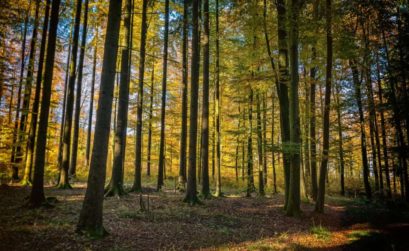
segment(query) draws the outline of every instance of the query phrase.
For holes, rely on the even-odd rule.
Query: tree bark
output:
[[[247,182],[246,197],[251,197],[251,193],[255,191],[254,181],[253,166],[253,151],[252,136],[253,132],[252,127],[253,114],[252,116],[253,110],[253,91],[250,86],[250,91],[248,101],[248,121],[249,121],[247,137]]]
[[[209,77],[210,55],[210,48],[209,44],[210,36],[209,13],[209,0],[204,0],[204,6],[203,10],[204,14],[204,32],[203,36],[204,41],[203,50],[203,95],[202,118],[201,143],[202,179],[202,194],[204,198],[208,198],[210,196],[209,173],[209,134]]]
[[[122,48],[121,57],[121,67],[118,102],[118,109],[116,119],[116,123],[114,138],[114,154],[111,179],[105,193],[105,197],[114,196],[123,196],[125,193],[123,185],[123,164],[125,160],[125,147],[127,135],[128,112],[129,96],[130,74],[130,66],[129,68],[131,47],[130,45],[132,37],[130,36],[132,27],[131,18],[131,13],[133,9],[132,0],[126,0],[124,23],[124,37],[125,43]],[[146,6],[142,8],[146,11]]]
[[[32,188],[29,200],[29,206],[34,208],[42,206],[46,201],[44,194],[44,177],[45,157],[47,141],[47,133],[49,116],[51,99],[52,85],[53,74],[57,33],[57,29],[59,20],[59,14],[60,0],[53,0],[51,10],[51,15],[46,56],[43,87],[42,92],[40,116],[37,141],[35,150],[36,152],[34,175]]]
[[[138,92],[137,105],[137,118],[136,139],[135,162],[135,173],[134,182],[133,186],[131,190],[139,193],[142,189],[141,175],[142,169],[142,131],[143,125],[142,121],[143,111],[143,98],[144,90],[143,92],[144,84],[145,64],[146,46],[147,28],[148,30],[147,21],[147,14],[145,9],[142,14],[141,37],[140,49],[139,68]],[[149,0],[144,0],[144,5],[147,1]]]
[[[70,66],[70,70],[67,93],[67,99],[65,117],[63,139],[63,153],[62,166],[60,174],[59,188],[65,189],[72,187],[69,183],[69,168],[70,164],[71,142],[71,135],[73,114],[74,102],[74,96],[77,65],[77,57],[79,38],[80,22],[81,18],[82,0],[77,0],[76,5],[76,11],[74,25],[73,40]]]
[[[112,108],[112,101],[115,78],[115,72],[117,59],[119,34],[121,17],[121,10],[122,0],[110,0],[109,7],[107,29],[104,50],[104,55],[99,96],[98,104],[98,108],[96,116],[95,135],[92,152],[90,168],[85,196],[80,215],[79,221],[77,227],[77,232],[81,232],[93,236],[102,236],[106,234],[103,224],[103,210],[104,184],[106,173],[106,163],[108,152],[109,138]]]
[[[74,125],[73,123],[74,130],[70,162],[69,173],[70,176],[74,177],[76,176],[77,158],[78,150],[79,132],[79,128],[81,108],[81,97],[82,89],[83,73],[84,61],[86,45],[87,36],[88,16],[88,12],[89,0],[85,0],[84,5],[84,12],[81,43],[79,63],[78,66],[78,75],[76,91],[75,104]]]
[[[50,6],[50,0],[47,0],[46,2],[42,35],[42,39],[40,47],[40,51],[38,63],[38,68],[37,72],[35,92],[33,104],[32,109],[32,116],[31,120],[30,125],[29,135],[27,143],[26,164],[26,170],[29,170],[28,178],[31,182],[31,177],[34,158],[34,153],[36,141],[36,136],[38,121],[38,115],[40,99],[41,90],[43,75],[43,71],[45,54],[47,42],[47,35],[49,18]]]
[[[161,116],[161,124],[160,139],[159,158],[158,175],[157,190],[161,190],[161,189],[164,184],[164,180],[163,182],[164,177],[165,159],[165,126],[166,106],[167,84],[167,75],[168,63],[167,65],[168,57],[168,48],[169,26],[169,0],[165,0],[165,23],[164,38],[163,61],[162,87],[162,93]]]
[[[154,77],[155,72],[154,69],[154,64],[153,62],[152,68],[151,79],[150,98],[149,115],[149,119],[148,124],[149,122],[148,129],[148,140],[147,159],[147,176],[150,176],[151,174],[151,159],[152,139],[152,129],[153,109],[154,89],[155,82]]]
[[[192,0],[192,48],[191,71],[191,85],[190,106],[191,110],[190,115],[189,142],[189,152],[188,171],[188,175],[186,195],[184,201],[192,205],[200,202],[197,196],[196,187],[196,169],[197,147],[197,136],[198,102],[199,73],[199,45],[200,41],[199,32],[199,0]]]

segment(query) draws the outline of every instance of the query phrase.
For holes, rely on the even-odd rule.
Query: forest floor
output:
[[[298,217],[286,217],[283,210],[283,195],[276,195],[264,198],[260,197],[245,198],[238,195],[227,195],[223,198],[215,198],[204,201],[204,205],[190,206],[182,202],[183,194],[170,190],[154,193],[152,189],[147,189],[142,198],[146,210],[141,212],[141,195],[132,193],[122,198],[106,198],[104,205],[104,224],[110,235],[102,239],[94,240],[75,234],[75,229],[85,191],[84,183],[77,183],[72,190],[61,190],[51,187],[46,187],[46,195],[56,197],[58,201],[53,208],[44,208],[33,210],[27,209],[24,204],[30,192],[29,188],[4,185],[0,187],[0,250],[198,250],[364,250],[409,250],[409,212],[406,206],[393,203],[386,204],[368,203],[361,199],[351,199],[336,197],[328,197],[324,215],[313,213],[314,204],[307,202],[302,203],[302,215]]]

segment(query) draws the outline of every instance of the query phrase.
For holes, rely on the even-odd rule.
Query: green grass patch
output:
[[[322,240],[329,240],[331,237],[331,233],[327,228],[322,226],[323,225],[318,225],[320,226],[312,226],[309,232],[315,236],[315,238]]]

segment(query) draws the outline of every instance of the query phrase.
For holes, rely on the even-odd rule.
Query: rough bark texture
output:
[[[91,139],[92,135],[91,133],[92,129],[92,125],[94,106],[94,100],[95,86],[96,74],[97,54],[97,50],[98,46],[97,44],[98,30],[97,30],[94,50],[93,61],[93,65],[92,76],[91,85],[90,100],[88,116],[87,140],[86,145],[86,163],[87,167],[89,166],[91,146]]]
[[[89,175],[87,184],[87,188],[76,231],[85,233],[94,236],[103,236],[106,232],[103,226],[103,212],[104,184],[106,173],[106,165],[108,150],[110,127],[115,76],[121,15],[121,10],[122,0],[111,0],[109,6],[107,29],[104,50],[104,55],[99,96],[98,107],[96,118],[94,146],[92,152]]]

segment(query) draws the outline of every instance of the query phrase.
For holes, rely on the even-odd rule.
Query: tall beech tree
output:
[[[96,116],[95,135],[92,152],[86,192],[79,219],[77,226],[77,231],[83,233],[93,236],[102,236],[107,233],[103,226],[103,216],[104,184],[106,173],[106,164],[108,151],[110,127],[113,98],[113,94],[115,79],[115,72],[118,50],[122,0],[111,0],[109,4],[108,21],[106,31],[100,89],[99,93],[98,108]]]
[[[121,50],[121,69],[119,86],[118,109],[116,119],[116,123],[114,139],[114,154],[111,180],[106,190],[105,196],[121,196],[125,194],[123,186],[123,163],[125,160],[125,147],[127,134],[128,114],[130,76],[130,69],[129,65],[130,61],[131,43],[131,31],[132,27],[131,18],[131,12],[133,11],[132,0],[126,0],[125,14],[124,19],[124,44]],[[146,1],[144,1],[144,9],[146,12]]]
[[[52,82],[54,70],[54,63],[56,47],[57,31],[59,19],[60,0],[53,0],[51,9],[49,29],[48,40],[46,55],[44,74],[44,79],[42,91],[40,114],[38,128],[38,135],[36,143],[35,154],[34,175],[32,188],[29,200],[29,206],[35,208],[46,204],[46,199],[44,193],[44,180],[45,158],[47,139],[47,133],[50,109],[52,86]]]
[[[333,50],[332,46],[333,42],[332,33],[332,0],[326,0],[325,10],[326,14],[326,53],[327,51],[326,60],[325,101],[324,113],[323,122],[323,141],[322,158],[320,170],[319,183],[317,200],[315,206],[315,211],[322,213],[324,211],[325,191],[325,182],[327,171],[328,162],[329,156],[329,144],[330,110],[332,75],[333,54]]]
[[[89,0],[85,0],[84,5],[84,12],[83,19],[82,34],[80,52],[80,56],[78,66],[78,75],[76,88],[75,103],[75,109],[73,125],[74,129],[73,134],[71,156],[70,164],[69,169],[69,175],[75,177],[76,175],[77,158],[78,152],[79,132],[79,128],[81,109],[82,104],[81,103],[81,93],[83,92],[82,87],[84,62],[85,56],[87,39],[88,19]]]
[[[77,64],[80,26],[82,5],[82,0],[76,0],[76,6],[72,46],[71,59],[70,58],[69,78],[68,85],[66,90],[67,94],[65,117],[64,126],[63,141],[63,145],[62,166],[60,172],[59,187],[63,189],[72,187],[69,183],[69,171],[71,152],[71,142],[72,124],[74,105],[74,98],[75,84],[77,73]]]
[[[163,59],[163,63],[162,86],[161,109],[161,122],[160,139],[159,156],[158,177],[157,186],[157,190],[161,190],[162,186],[164,185],[164,181],[165,157],[165,135],[166,107],[167,83],[168,61],[169,25],[170,14],[169,5],[169,0],[165,0],[165,19],[164,36]]]
[[[201,141],[201,159],[202,163],[201,167],[202,171],[202,195],[206,198],[210,196],[209,173],[209,108],[209,77],[210,55],[210,36],[209,13],[209,0],[204,0],[203,7],[204,22],[203,45],[203,95],[202,118]]]
[[[147,5],[149,0],[144,0],[143,6],[141,32],[140,52],[139,65],[138,93],[137,102],[137,116],[136,137],[135,160],[135,167],[134,182],[131,190],[139,193],[142,189],[141,175],[142,169],[142,132],[143,124],[142,122],[143,110],[144,78],[145,70],[146,41],[148,27],[147,24]]]
[[[199,0],[192,0],[192,39],[191,44],[192,48],[191,69],[191,76],[190,111],[189,143],[188,175],[186,195],[184,201],[193,205],[201,202],[198,200],[196,188],[197,186],[196,177],[197,149],[197,144],[198,106],[199,72],[199,45],[200,41],[199,30]]]

